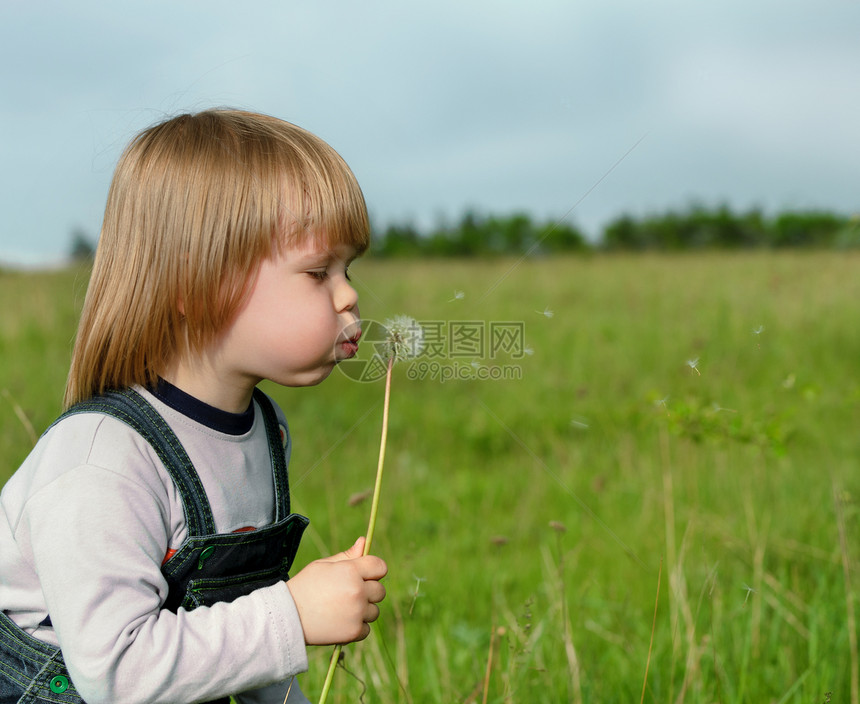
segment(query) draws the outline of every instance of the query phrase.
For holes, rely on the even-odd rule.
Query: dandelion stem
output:
[[[383,409],[383,416],[380,446],[377,470],[369,520],[364,550],[364,555],[369,554],[376,525],[386,449],[392,372],[395,357],[391,357],[388,361]]]
[[[333,651],[329,666],[324,683],[319,702],[319,704],[325,704],[333,679],[335,670],[340,658],[342,649],[342,645],[337,645]]]
[[[386,449],[392,373],[395,357],[391,356],[388,361],[384,399],[381,437],[378,463],[369,521],[365,539],[365,544],[363,552],[365,556],[369,554],[376,525]],[[340,659],[343,646],[338,644],[333,651],[324,683],[319,704],[325,704],[333,679],[335,670]]]

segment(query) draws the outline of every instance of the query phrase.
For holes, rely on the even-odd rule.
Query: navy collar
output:
[[[222,410],[205,403],[185,392],[163,379],[159,377],[155,389],[149,389],[154,396],[174,410],[199,423],[216,431],[231,435],[242,435],[250,431],[253,425],[255,414],[253,400],[247,410],[241,413],[233,413]]]

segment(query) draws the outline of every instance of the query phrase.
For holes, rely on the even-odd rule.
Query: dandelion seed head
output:
[[[424,346],[424,332],[422,327],[414,318],[404,315],[398,315],[384,321],[383,326],[386,331],[386,335],[384,348],[385,356],[396,361],[403,361],[420,355]]]

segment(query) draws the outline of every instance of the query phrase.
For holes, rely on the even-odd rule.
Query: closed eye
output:
[[[322,270],[310,270],[305,272],[313,278],[318,281],[324,281],[329,278],[329,273],[327,268]],[[344,276],[347,281],[351,281],[348,267],[344,269]]]

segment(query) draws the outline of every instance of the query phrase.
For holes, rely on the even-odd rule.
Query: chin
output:
[[[318,385],[327,379],[330,375],[334,368],[333,364],[326,368],[316,370],[299,375],[295,375],[289,382],[281,384],[290,387],[309,387]]]

